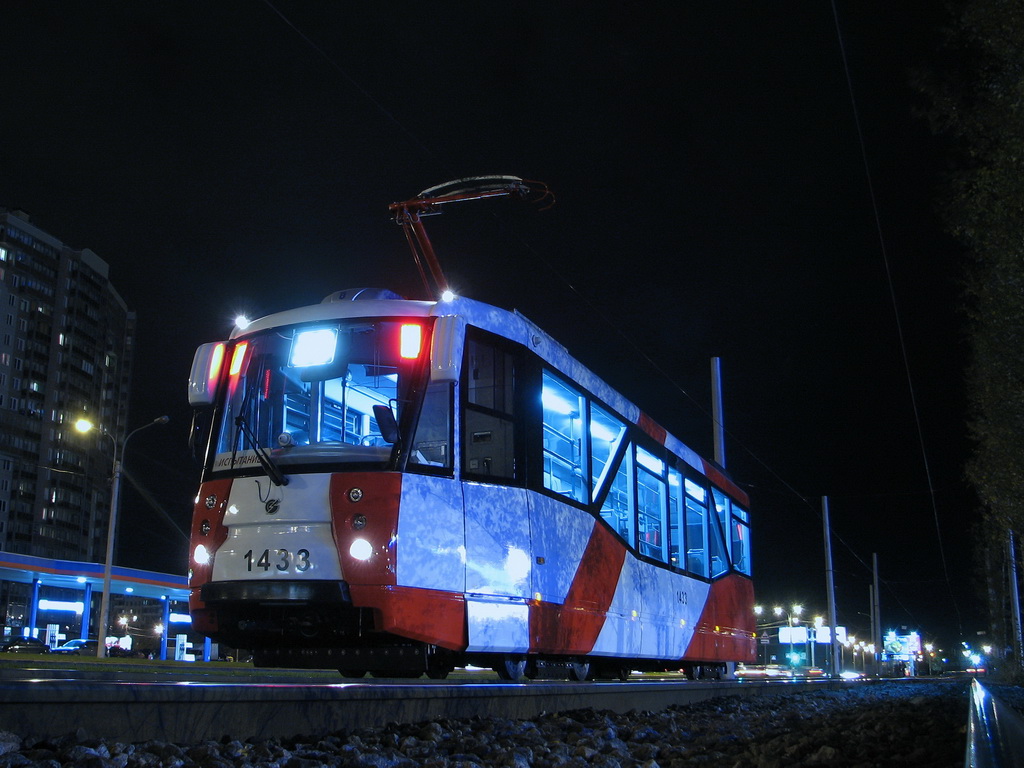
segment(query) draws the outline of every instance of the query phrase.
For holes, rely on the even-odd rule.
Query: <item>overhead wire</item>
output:
[[[936,496],[926,449],[895,289],[862,129],[837,10],[833,0],[832,8],[848,91],[858,135],[861,156],[864,168],[891,301],[895,316],[904,370],[908,383],[936,529],[944,576],[960,624],[961,620],[952,589],[941,533]],[[821,511],[802,493],[783,477],[765,460],[727,427],[718,423],[714,415],[685,389],[599,306],[581,292],[569,277],[558,269],[534,247],[520,238],[520,242],[564,284],[575,297],[605,323],[643,360],[717,427],[723,429],[733,443],[740,448],[770,476],[804,505],[821,521]],[[444,165],[432,151],[389,110],[326,52],[302,31],[270,0],[264,0],[264,4],[270,9],[332,68],[375,107],[421,151],[440,166]],[[833,531],[834,538],[869,572],[873,569],[850,543]]]
[[[852,113],[857,132],[860,153],[873,214],[880,253],[884,267],[888,291],[892,306],[903,367],[907,383],[929,496],[940,558],[949,596],[957,618],[958,626],[962,634],[962,619],[953,589],[944,546],[935,488],[922,426],[913,374],[910,365],[902,319],[892,274],[886,239],[882,223],[862,125],[848,60],[844,37],[835,0],[830,0],[838,43],[840,50]]]
[[[417,136],[392,114],[389,110],[342,67],[325,51],[296,25],[269,0],[264,0],[264,4],[271,10],[311,48],[337,73],[341,76],[391,122],[394,127],[400,131],[422,152],[436,162],[440,162],[435,153],[422,143]]]

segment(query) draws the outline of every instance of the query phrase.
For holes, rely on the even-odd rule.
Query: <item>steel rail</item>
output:
[[[966,750],[964,768],[1006,768],[1024,765],[1024,719],[1008,706],[1002,703],[987,690],[978,680],[974,679],[971,686]]]
[[[286,738],[301,734],[327,733],[392,723],[414,723],[445,718],[496,717],[527,720],[546,712],[592,708],[623,713],[632,710],[659,711],[668,707],[721,697],[771,695],[831,689],[847,685],[844,681],[730,682],[650,681],[571,683],[549,681],[515,684],[492,681],[451,683],[438,681],[288,682],[143,681],[69,679],[52,670],[39,670],[36,678],[0,680],[0,730],[35,738],[58,737],[82,728],[89,737],[136,742],[155,739],[182,743],[224,738]]]

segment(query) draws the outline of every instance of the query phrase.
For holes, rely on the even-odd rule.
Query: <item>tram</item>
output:
[[[338,669],[343,675],[445,676],[457,666],[484,665],[510,681],[551,673],[575,679],[627,676],[630,670],[683,669],[693,676],[718,676],[733,662],[755,662],[748,497],[720,468],[695,453],[583,365],[526,316],[462,297],[406,299],[384,289],[359,288],[334,292],[321,302],[266,316],[195,352],[188,397],[199,418],[205,466],[193,513],[189,578],[193,628],[233,648],[251,649],[257,665]],[[421,236],[418,207],[402,204],[411,244]],[[440,275],[431,250],[425,250],[430,273]],[[447,198],[423,194],[413,204]]]

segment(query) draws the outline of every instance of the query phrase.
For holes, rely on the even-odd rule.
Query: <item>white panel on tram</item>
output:
[[[535,561],[531,594],[542,601],[558,604],[564,603],[596,524],[595,518],[585,511],[538,493],[529,493],[532,538]]]
[[[709,584],[645,563],[637,563],[637,572],[644,599],[641,615],[642,634],[640,656],[675,659],[685,653],[704,608],[709,590]]]
[[[296,474],[290,476],[287,486],[275,486],[268,477],[240,478],[233,482],[223,522],[229,531],[228,538],[218,551],[214,563],[214,580],[341,579],[342,574],[332,531],[329,497],[329,474]]]
[[[463,593],[465,589],[465,574],[466,552],[461,483],[454,480],[413,474],[403,475],[401,503],[398,528],[398,549],[396,579],[397,585]]]
[[[526,598],[530,596],[531,573],[533,562],[529,516],[525,489],[470,482],[464,482],[463,487],[466,527],[466,592]]]
[[[468,626],[468,651],[475,652],[526,653],[529,649],[529,607],[522,599],[494,597],[478,595],[467,595],[466,603]]]

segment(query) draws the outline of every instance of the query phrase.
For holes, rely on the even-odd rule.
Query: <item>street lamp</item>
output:
[[[790,650],[789,659],[791,666],[797,666],[794,650],[793,635],[792,628],[799,623],[799,617],[803,610],[803,606],[799,604],[794,604],[790,612],[780,606],[773,607],[773,611],[776,616],[780,618],[786,613],[786,622],[790,629]]]
[[[815,647],[818,641],[818,634],[824,625],[824,618],[821,616],[815,616],[813,623],[814,630],[813,634],[809,634],[811,668],[815,666]]]
[[[755,605],[753,609],[755,616],[755,638],[757,633],[757,623],[759,623],[764,612],[763,606],[759,605]],[[765,654],[764,662],[766,666],[768,662],[768,650],[766,646],[764,650]],[[758,651],[758,659],[760,662],[760,648]],[[765,641],[767,643],[767,637]]]
[[[122,464],[126,447],[131,437],[140,431],[149,427],[168,423],[170,417],[163,415],[129,433],[119,447],[113,435],[100,427],[101,433],[111,439],[114,453],[105,565],[96,657],[103,658],[105,654],[105,639],[109,620],[111,581],[117,520],[119,507],[121,478],[123,473]],[[87,419],[82,418],[75,421],[75,427],[79,432],[86,433],[98,427]]]

